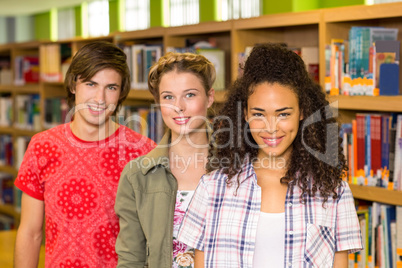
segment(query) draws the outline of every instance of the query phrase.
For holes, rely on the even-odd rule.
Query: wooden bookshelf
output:
[[[383,3],[385,4],[367,5],[360,5],[345,7],[323,9],[323,18],[325,22],[343,22],[348,21],[371,20],[378,20],[390,18],[400,18],[402,16],[401,11],[401,3]]]
[[[358,199],[362,199],[365,200],[378,202],[388,204],[400,206],[402,206],[402,191],[397,191],[389,190],[384,188],[376,187],[363,186],[351,184],[349,184],[351,190],[354,197]]]
[[[330,102],[334,102],[338,101],[338,108],[344,110],[374,111],[385,112],[402,112],[402,96],[350,96],[340,95],[338,96],[330,96],[329,99]]]
[[[39,94],[40,92],[40,85],[38,84],[25,84],[27,85],[17,86],[13,86],[12,88],[14,93],[15,92],[17,94]]]
[[[11,174],[15,176],[17,176],[18,172],[17,169],[12,166],[6,165],[0,165],[0,172],[5,172]]]
[[[1,84],[0,87],[0,93],[10,93],[14,91],[13,88],[15,87],[12,85],[5,85]]]
[[[324,9],[302,12],[292,12],[280,14],[266,15],[254,18],[217,22],[205,22],[200,24],[166,28],[158,27],[142,30],[126,32],[117,32],[106,36],[91,38],[77,38],[52,42],[48,40],[0,45],[0,55],[10,57],[12,71],[14,58],[20,55],[39,55],[40,45],[56,43],[63,44],[71,44],[72,50],[72,55],[80,48],[91,41],[104,40],[112,42],[118,45],[125,44],[163,44],[164,50],[168,47],[184,47],[187,39],[207,39],[211,37],[216,40],[217,47],[225,51],[226,87],[237,78],[238,66],[238,52],[244,52],[245,47],[264,42],[285,42],[291,47],[315,46],[319,48],[320,82],[324,86],[325,68],[325,44],[330,43],[332,38],[340,38],[347,39],[349,31],[352,26],[380,26],[398,28],[400,42],[402,29],[402,2],[397,3],[379,4],[371,6],[354,6]],[[402,96],[329,96],[329,102],[336,102],[341,117],[349,123],[358,111],[392,112],[402,112]],[[39,94],[41,99],[40,107],[43,121],[44,99],[56,96],[66,96],[62,83],[56,83],[40,82],[39,84],[19,86],[9,85],[0,85],[0,93],[10,93],[13,98],[20,94]],[[401,193],[373,187],[351,185],[352,192],[356,198],[391,204],[402,205]],[[153,98],[148,90],[133,89],[129,92],[126,102],[147,105],[153,104]],[[33,136],[37,131],[22,130],[11,127],[0,127],[0,134],[8,134],[18,136]],[[227,91],[215,91],[215,101],[218,105],[224,102]],[[0,167],[0,170],[6,170],[16,172],[8,167]],[[400,79],[400,88],[402,88],[402,79]]]
[[[14,128],[13,128],[9,126],[0,126],[0,134],[8,134],[10,135],[14,133]]]
[[[5,214],[10,216],[18,220],[19,220],[20,216],[20,211],[16,210],[14,206],[12,205],[4,204],[0,204],[0,214]]]
[[[32,136],[40,132],[42,130],[33,130],[17,128],[13,128],[13,134],[15,134],[17,136]]]

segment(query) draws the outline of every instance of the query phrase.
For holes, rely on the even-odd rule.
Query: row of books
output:
[[[26,95],[17,95],[15,98],[15,117],[14,126],[20,129],[33,130],[37,131],[41,130],[40,115],[40,99],[39,94],[30,94]]]
[[[116,121],[141,134],[149,138],[157,143],[159,143],[163,136],[164,132],[164,125],[161,114],[160,109],[138,106],[123,106],[118,113]]]
[[[27,136],[21,136],[15,137],[15,144],[14,139],[11,135],[0,135],[0,165],[5,166],[3,165],[14,166],[17,170],[20,167],[22,160],[31,138]]]
[[[339,94],[346,95],[399,95],[399,72],[400,50],[400,41],[397,40],[398,32],[398,28],[370,27],[351,27],[349,34],[349,40],[337,39],[332,39],[330,44],[326,44],[325,53],[326,67],[325,88],[328,93],[335,95]]]
[[[364,203],[362,204],[358,203],[357,210],[362,236],[363,244],[364,248],[360,252],[349,254],[349,267],[352,268],[356,267],[367,268],[365,267],[373,268],[377,267],[392,268],[396,268],[402,266],[402,207],[389,205],[374,202],[371,204]]]
[[[10,230],[15,229],[15,222],[14,218],[7,215],[1,214],[0,215],[0,230],[6,231],[4,230]]]
[[[13,101],[11,95],[12,94],[4,94],[0,95],[0,126],[4,126],[7,127],[12,125],[13,104]]]
[[[12,166],[14,162],[13,159],[13,140],[11,135],[0,135],[0,165],[5,165]]]
[[[127,63],[131,71],[132,83],[131,87],[135,89],[147,89],[148,87],[147,82],[149,70],[153,64],[157,62],[162,55],[163,47],[162,45],[155,45],[137,44],[132,45],[122,45],[122,49],[123,49],[127,56]]]
[[[397,190],[402,190],[402,159],[401,155],[402,151],[402,114],[386,114],[358,113],[355,120],[348,124],[343,124],[341,128],[341,136],[343,139],[343,151],[347,161],[349,169],[347,176],[350,183],[370,186],[374,186]]]
[[[30,55],[28,56],[16,56],[14,62],[14,84],[17,85],[24,85],[28,83],[38,83],[39,81],[39,59],[38,55]]]
[[[11,62],[10,57],[8,57],[0,56],[0,85],[11,85],[12,83],[12,79]]]
[[[319,83],[319,52],[318,47],[314,46],[309,46],[307,47],[290,47],[290,49],[300,56],[303,60],[306,66],[306,68],[312,79],[318,83]],[[237,57],[238,57],[239,66],[238,67],[238,77],[241,77],[243,74],[243,68],[246,61],[253,47],[248,45],[243,52],[239,52]],[[285,43],[282,43],[283,46],[289,46]]]
[[[41,70],[40,77],[41,81],[48,82],[60,82],[64,81],[65,75],[71,63],[72,53],[71,44],[65,43],[67,44],[49,44],[40,46],[40,59],[41,57],[40,66]]]
[[[147,83],[148,75],[151,66],[159,60],[163,53],[163,46],[159,44],[154,44],[150,45],[146,44],[123,45],[121,47],[127,55],[129,68],[130,68],[132,76],[132,88],[137,89],[147,89],[148,87]],[[186,46],[182,48],[176,47],[167,47],[166,52],[176,52],[180,53],[189,52],[203,55],[212,62],[216,70],[216,80],[212,87],[216,90],[224,90],[226,82],[226,64],[225,60],[226,58],[225,51],[216,47],[216,41],[212,38],[206,40],[200,39],[186,40]]]
[[[0,204],[13,204],[14,202],[14,179],[13,175],[10,174],[5,172],[0,172]]]
[[[44,123],[44,127],[47,129],[54,127],[60,124],[62,124],[66,122],[67,116],[69,109],[66,98],[56,97],[54,98],[49,98],[45,99],[45,106]]]

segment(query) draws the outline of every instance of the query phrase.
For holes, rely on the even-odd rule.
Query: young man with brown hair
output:
[[[130,89],[130,76],[124,52],[110,42],[95,42],[82,47],[74,57],[65,79],[69,105],[72,109],[69,114],[72,118],[71,122],[66,123],[33,136],[25,155],[15,183],[18,188],[22,190],[21,223],[18,230],[15,252],[15,267],[37,267],[42,236],[43,223],[45,222],[46,242],[45,267],[117,267],[117,256],[115,252],[115,242],[119,229],[119,223],[114,211],[115,198],[120,174],[127,163],[131,160],[150,151],[155,145],[151,140],[113,121],[112,118],[127,96]]]

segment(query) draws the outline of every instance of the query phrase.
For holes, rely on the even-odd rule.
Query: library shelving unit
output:
[[[325,62],[325,57],[323,45],[330,42],[332,38],[347,40],[349,29],[353,26],[370,26],[374,27],[379,26],[399,29],[398,40],[401,41],[402,21],[402,2],[397,3],[391,3],[368,6],[359,6],[343,7],[323,10],[322,15],[322,22],[320,26],[320,70],[321,84],[324,84]],[[402,96],[340,96],[330,96],[330,102],[337,101],[340,119],[343,122],[351,122],[357,112],[402,112]],[[354,198],[402,206],[402,192],[385,189],[377,187],[368,187],[350,184]],[[401,95],[402,81],[400,78],[399,92]],[[401,77],[402,69],[400,69],[399,77]]]
[[[368,6],[354,6],[324,9],[302,12],[268,15],[247,19],[243,19],[220,22],[205,22],[200,24],[166,28],[160,27],[128,32],[117,32],[108,36],[96,38],[78,38],[53,42],[46,41],[6,45],[0,45],[0,56],[9,55],[12,66],[15,56],[31,53],[39,55],[40,63],[48,56],[42,53],[44,47],[51,45],[64,46],[70,46],[71,56],[86,43],[96,40],[105,40],[113,42],[120,46],[128,46],[137,44],[154,45],[163,45],[163,53],[170,47],[185,47],[187,40],[207,39],[213,38],[218,48],[225,52],[225,82],[226,88],[238,77],[238,54],[244,51],[246,47],[265,42],[284,42],[290,47],[319,47],[319,70],[320,84],[324,86],[325,66],[325,45],[330,42],[332,38],[348,39],[349,29],[353,26],[385,26],[399,29],[398,40],[402,41],[402,2]],[[380,96],[376,97],[364,96],[332,96],[328,98],[332,102],[337,101],[341,121],[350,122],[356,113],[364,111],[383,112],[402,112],[402,96]],[[42,126],[40,130],[44,129],[44,108],[46,98],[66,96],[61,81],[41,82],[37,84],[24,86],[0,85],[0,93],[11,93],[13,98],[21,94],[39,94]],[[373,187],[350,185],[355,198],[402,206],[402,192]],[[149,105],[154,101],[152,96],[147,90],[133,88],[129,94],[126,102]],[[23,135],[32,136],[36,131],[18,130],[11,125],[10,127],[0,127],[0,134]],[[10,206],[0,206],[0,213],[18,216]],[[226,91],[216,91],[216,103],[224,103]],[[7,171],[13,174],[18,173],[14,167],[0,166],[0,171]],[[400,90],[402,85],[402,79],[400,79]]]
[[[17,43],[1,45],[0,48],[0,55],[4,61],[4,59],[9,59],[9,67],[13,74],[9,77],[10,83],[4,83],[0,84],[0,94],[7,94],[11,96],[12,100],[12,110],[13,108],[11,123],[9,126],[0,126],[0,135],[8,135],[12,137],[13,143],[13,152],[14,164],[16,161],[15,157],[16,153],[15,146],[16,145],[15,140],[20,136],[31,136],[38,132],[40,129],[35,130],[22,128],[15,126],[17,113],[16,100],[20,96],[35,94],[39,94],[40,90],[40,86],[38,82],[34,82],[26,81],[22,83],[20,81],[19,85],[15,85],[14,81],[18,79],[15,69],[17,68],[16,63],[16,58],[25,56],[30,57],[38,57],[39,53],[39,42],[35,41],[31,42]],[[5,214],[14,218],[17,225],[18,223],[20,214],[16,202],[16,198],[14,198],[14,204],[0,204],[0,213]],[[6,165],[2,165],[0,168],[0,172],[10,173],[15,178],[18,171],[14,165]]]

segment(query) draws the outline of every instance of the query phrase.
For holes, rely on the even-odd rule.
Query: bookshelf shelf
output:
[[[233,20],[233,28],[237,30],[255,29],[262,28],[285,27],[293,26],[310,25],[316,24],[318,26],[321,16],[321,11],[310,11],[308,12],[286,13],[262,16],[253,18],[245,19]]]
[[[38,84],[28,84],[20,86],[14,86],[16,85],[9,87],[17,94],[39,94],[40,90],[40,85]]]
[[[133,31],[125,32],[120,32],[115,35],[115,41],[118,42],[124,41],[130,39],[141,39],[139,40],[148,39],[156,39],[160,38],[162,39],[166,31],[166,28],[162,27],[155,27],[151,29]]]
[[[15,128],[13,128],[13,133],[17,136],[32,136],[40,132],[39,130],[30,130]]]
[[[221,22],[205,22],[194,25],[187,25],[183,26],[171,27],[167,28],[166,33],[168,35],[174,36],[177,35],[190,35],[209,34],[214,33],[229,32],[231,31],[233,22],[231,21],[225,21]]]
[[[9,126],[0,126],[0,134],[12,134],[16,131],[13,130],[15,129]]]
[[[325,22],[342,22],[346,21],[369,20],[374,20],[388,18],[401,17],[401,3],[386,3],[382,4],[370,5],[361,5],[355,6],[323,9],[323,18]]]
[[[5,214],[10,216],[18,220],[19,220],[20,216],[20,212],[15,209],[13,205],[4,204],[0,204],[0,214]]]
[[[16,176],[18,172],[17,169],[16,169],[12,166],[7,165],[3,166],[0,165],[0,170],[1,172],[5,172],[10,174],[14,174],[12,175]]]
[[[15,86],[9,85],[0,85],[0,93],[9,93],[13,91],[13,87]]]
[[[153,97],[151,93],[147,90],[145,90],[131,89],[127,97],[127,99],[133,100],[131,99],[142,100],[153,101]]]
[[[349,110],[374,111],[389,112],[402,112],[402,96],[348,96],[340,95],[338,96],[329,96],[329,101],[332,102],[338,101],[338,109]]]
[[[361,186],[359,185],[349,184],[351,190],[354,197],[354,198],[372,201],[389,204],[393,205],[402,206],[402,191],[398,191],[388,190],[383,188],[377,187]]]

